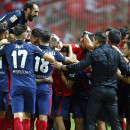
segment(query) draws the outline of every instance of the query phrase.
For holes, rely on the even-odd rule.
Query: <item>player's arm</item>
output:
[[[119,53],[119,70],[121,70],[121,72],[125,73],[129,75],[130,75],[130,66],[127,64],[125,62]]]
[[[49,77],[41,79],[35,79],[36,81],[37,86],[38,85],[45,82],[45,83],[52,84],[53,83],[53,79],[52,76],[49,76]]]
[[[50,62],[51,63],[53,63],[55,60],[54,56],[49,54],[45,53],[42,58]]]
[[[65,77],[64,73],[60,70],[58,70],[58,72],[62,80],[62,81],[67,89],[73,88],[72,87],[75,82],[76,81],[69,80]]]
[[[117,73],[118,78],[119,78],[124,82],[127,84],[130,84],[130,76],[123,76],[120,72],[118,68]]]
[[[10,44],[10,42],[6,39],[4,39],[0,41],[0,47],[3,45]]]
[[[52,63],[52,66],[57,68],[58,69],[65,70],[74,71],[78,71],[83,70],[90,66],[94,61],[93,56],[92,58],[92,54],[93,53],[89,52],[84,59],[77,63],[76,64],[64,65],[61,63],[54,61],[56,62]]]
[[[44,59],[50,62],[51,63],[53,63],[55,60],[54,56],[42,51],[39,47],[32,44],[29,44],[34,47],[34,50],[35,54]]]
[[[119,78],[124,82],[127,84],[130,84],[130,76],[126,77],[120,74],[117,74],[118,78]]]
[[[72,46],[68,44],[69,45],[65,45],[68,46],[69,51],[68,56],[67,58],[66,56],[66,59],[64,63],[66,64],[75,63],[79,62],[75,56],[74,55],[72,50]]]
[[[122,50],[119,50],[119,48],[115,46],[112,46],[115,50],[119,52],[125,62],[128,63],[129,61],[125,56],[124,58],[124,54],[120,51]]]
[[[85,33],[83,37],[84,38],[84,42],[87,49],[91,51],[91,50],[95,49],[94,48],[93,44],[89,37],[87,33]]]
[[[7,24],[9,26],[14,23],[18,21],[20,16],[21,16],[21,11],[17,10],[18,11],[15,11],[6,16],[6,13],[5,16],[2,17],[6,17],[2,19],[4,19],[3,23]]]

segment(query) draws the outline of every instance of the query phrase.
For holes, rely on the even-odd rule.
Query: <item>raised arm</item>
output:
[[[76,81],[69,80],[67,79],[62,70],[58,70],[58,72],[62,80],[62,81],[67,89],[73,88],[72,87],[75,82]]]

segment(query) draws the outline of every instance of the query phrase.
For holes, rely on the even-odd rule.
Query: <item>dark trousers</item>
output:
[[[88,99],[87,115],[86,123],[87,127],[86,130],[95,130],[95,123],[97,119],[97,114],[101,107],[103,106],[107,114],[107,116],[111,125],[112,130],[121,130],[121,128],[118,118],[118,112],[117,97],[116,90],[114,88],[107,86],[97,86],[95,87],[91,90],[89,100]]]

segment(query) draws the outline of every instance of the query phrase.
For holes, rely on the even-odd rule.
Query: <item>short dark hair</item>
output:
[[[36,3],[32,1],[29,1],[25,3],[23,7],[23,10],[26,11],[27,11],[27,8],[30,8],[32,10],[34,5],[38,5]]]
[[[108,37],[111,43],[114,44],[118,44],[119,43],[121,39],[121,35],[120,31],[115,29],[115,30],[110,31],[108,35]]]
[[[3,23],[0,23],[0,36],[6,32],[4,31],[7,31],[9,29],[7,24]]]
[[[40,36],[41,41],[46,43],[49,42],[51,35],[48,31],[41,31]]]
[[[107,37],[107,36],[105,32],[96,32],[94,35],[95,40],[98,40],[99,43],[104,45],[105,43],[106,45]]]
[[[68,53],[69,51],[69,50],[68,46],[64,46],[61,48],[61,52],[65,52]]]
[[[121,39],[122,39],[126,36],[128,29],[126,28],[119,28],[121,29],[117,29],[121,32]]]
[[[69,53],[69,49],[68,46],[63,46],[61,49],[62,54],[63,53],[67,53],[67,57]]]
[[[42,30],[38,28],[34,28],[32,31],[31,35],[34,37],[40,38],[40,35]]]
[[[116,28],[111,27],[107,27],[105,31],[105,32],[114,30]]]
[[[17,25],[15,26],[13,31],[15,36],[19,36],[23,33],[26,32],[27,28],[27,26],[25,25]]]

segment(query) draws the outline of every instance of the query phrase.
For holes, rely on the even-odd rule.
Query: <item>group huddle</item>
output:
[[[36,130],[43,130],[51,129],[62,130],[70,130],[70,113],[72,113],[75,121],[75,130],[106,130],[106,122],[110,123],[112,130],[118,130],[125,129],[125,125],[123,125],[124,119],[126,117],[126,130],[130,129],[130,73],[130,68],[129,64],[130,56],[130,34],[129,30],[125,28],[117,29],[109,27],[103,32],[91,33],[85,30],[81,35],[79,45],[75,44],[63,44],[58,36],[48,31],[37,28],[31,30],[29,26],[24,25],[28,20],[31,21],[38,15],[39,9],[36,3],[30,1],[24,4],[23,11],[18,10],[4,15],[0,20],[0,130],[14,129],[15,130],[27,130],[34,129],[34,121],[36,124]],[[12,114],[14,119],[9,119],[6,112],[11,104],[11,116]],[[53,121],[51,126],[48,119],[50,115],[53,115]],[[64,119],[68,122],[66,124]]]

